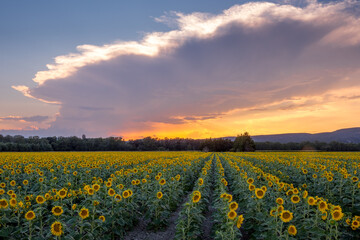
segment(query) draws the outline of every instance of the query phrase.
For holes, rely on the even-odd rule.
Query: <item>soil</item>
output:
[[[214,222],[213,219],[213,214],[215,210],[213,207],[214,191],[214,177],[213,177],[215,166],[215,161],[213,161],[213,164],[211,174],[212,174],[211,179],[209,202],[207,210],[204,215],[205,217],[205,219],[202,225],[202,231],[203,235],[201,237],[202,240],[211,240],[213,239],[212,234],[212,230]]]
[[[125,240],[167,240],[174,239],[176,230],[176,221],[184,203],[188,200],[188,194],[186,194],[186,197],[179,205],[176,211],[171,213],[168,223],[168,225],[165,229],[161,230],[155,232],[147,229],[147,225],[149,222],[149,220],[145,220],[143,216],[139,221],[139,222],[131,231],[127,233],[124,239]]]

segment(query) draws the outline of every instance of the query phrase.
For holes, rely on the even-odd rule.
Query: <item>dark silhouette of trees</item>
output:
[[[248,132],[244,132],[246,133],[237,136],[234,142],[234,144],[233,151],[238,152],[250,152],[255,151],[256,148],[255,143],[251,137]]]
[[[161,139],[149,137],[141,139],[125,141],[120,137],[98,138],[88,138],[84,135],[80,138],[75,136],[71,137],[45,137],[41,138],[37,136],[26,138],[20,135],[12,136],[4,136],[0,134],[0,152],[29,152],[52,151],[208,151],[215,152],[238,151],[271,150],[276,151],[293,150],[297,151],[304,150],[333,151],[360,151],[360,144],[351,143],[329,142],[304,142],[298,143],[292,142],[288,143],[268,142],[254,142],[248,133],[244,133],[236,138],[234,142],[228,139],[218,138],[200,139],[178,138],[168,139],[170,138]]]

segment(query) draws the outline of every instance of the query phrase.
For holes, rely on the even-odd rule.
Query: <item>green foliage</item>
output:
[[[251,137],[250,136],[248,132],[244,132],[246,133],[237,136],[234,142],[233,147],[233,151],[238,152],[250,152],[255,151],[255,143]]]

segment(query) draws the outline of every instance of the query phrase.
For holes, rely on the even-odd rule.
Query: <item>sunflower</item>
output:
[[[105,222],[105,216],[101,215],[100,217],[99,215],[99,219],[103,222]]]
[[[108,191],[108,195],[110,196],[114,196],[116,192],[115,191],[113,188],[110,188]]]
[[[130,197],[131,196],[133,195],[133,191],[130,189],[126,190],[128,191]]]
[[[63,199],[64,198],[67,196],[67,190],[63,188],[64,189],[61,189],[58,193],[59,197]]]
[[[234,219],[236,218],[237,214],[235,211],[231,210],[232,211],[229,211],[227,215],[229,219],[233,220]]]
[[[123,199],[122,198],[120,194],[116,194],[114,197],[114,199],[118,202],[119,202]]]
[[[309,191],[305,190],[302,195],[302,196],[304,199],[307,198],[308,194],[308,192]]]
[[[16,185],[16,181],[14,180],[13,179],[10,183],[11,186],[15,186]]]
[[[8,207],[8,203],[6,199],[1,199],[0,202],[0,208],[4,208],[4,209]]]
[[[275,215],[276,209],[272,209],[271,211],[270,209],[270,216],[274,217]]]
[[[98,206],[100,204],[99,201],[95,200],[94,202],[93,200],[93,206]]]
[[[293,218],[293,213],[287,210],[283,210],[280,214],[280,219],[284,222],[288,222],[292,220]]]
[[[162,185],[166,184],[166,180],[165,179],[161,179],[159,182],[160,185]]]
[[[202,178],[201,177],[198,181],[198,183],[200,186],[203,185],[203,181],[204,182]]]
[[[132,185],[136,185],[136,180],[132,180],[131,183]]]
[[[107,181],[106,183],[106,187],[111,187],[112,186],[112,182],[111,181]]]
[[[72,206],[72,210],[75,210],[77,206],[77,204],[73,204]]]
[[[277,212],[280,213],[284,210],[284,209],[283,205],[279,205],[277,208]]]
[[[17,200],[15,198],[11,198],[9,202],[9,203],[11,207],[15,207],[17,204]]]
[[[282,205],[284,204],[284,200],[281,198],[277,198],[276,201],[277,204]]]
[[[92,187],[96,192],[99,191],[100,187],[100,185],[99,184],[96,184],[92,185]]]
[[[142,183],[146,183],[148,181],[146,179],[142,179]]]
[[[83,219],[87,219],[85,218],[89,217],[89,210],[87,208],[82,208],[79,212],[79,216]]]
[[[345,222],[348,224],[346,225],[351,225],[351,221],[350,218],[347,218]]]
[[[227,202],[231,202],[233,198],[234,197],[230,194],[227,194],[225,198],[229,201]]]
[[[192,201],[194,203],[195,203],[199,202],[201,198],[201,194],[193,194]]]
[[[315,199],[313,197],[309,197],[307,202],[308,202],[309,205],[315,205],[316,203]]]
[[[255,194],[258,199],[262,199],[265,195],[265,191],[264,190],[260,188],[256,188],[255,190]]]
[[[328,206],[326,202],[324,201],[320,201],[320,204],[319,202],[318,207],[319,211],[324,212],[327,210]]]
[[[248,178],[247,182],[248,184],[252,184],[254,181],[254,179],[252,178]]]
[[[122,194],[123,198],[125,198],[125,199],[129,197],[129,193],[126,189]]]
[[[88,193],[91,197],[95,192],[95,190],[93,188],[90,188],[88,189]]]
[[[360,221],[354,220],[353,222],[352,220],[352,225],[351,226],[353,230],[357,230],[355,229],[359,228],[360,224]]]
[[[0,189],[0,195],[2,195],[6,192],[5,191],[4,189]]]
[[[161,199],[163,197],[163,193],[161,192],[157,192],[157,195],[156,195],[158,199]]]
[[[58,216],[60,216],[63,212],[63,208],[60,206],[54,206],[52,209],[52,211],[53,215]]]
[[[28,211],[25,215],[26,220],[30,221],[34,219],[35,219],[36,215],[35,215],[34,211],[30,210],[31,211]]]
[[[36,198],[36,202],[39,204],[43,204],[46,200],[42,195],[38,195]]]
[[[238,206],[237,202],[234,201],[230,203],[229,206],[230,210],[234,210],[233,211],[237,210]]]
[[[241,228],[242,225],[244,220],[243,215],[239,215],[237,219],[237,220],[236,224],[237,228]]]
[[[291,198],[291,202],[295,204],[299,203],[300,201],[300,197],[297,195],[292,195]]]
[[[326,212],[322,213],[322,217],[321,215],[322,220],[326,221],[325,220],[327,219],[328,215],[328,214],[329,213]]]
[[[291,235],[295,236],[297,234],[297,230],[295,226],[294,225],[290,225],[288,228],[288,233]]]
[[[252,184],[249,185],[249,190],[252,191],[254,191],[256,187]]]
[[[124,187],[124,185],[123,184],[119,184],[117,187],[120,189],[123,189]]]
[[[51,233],[56,236],[61,236],[63,233],[63,227],[61,223],[57,221],[55,221],[51,226]]]
[[[343,214],[341,210],[335,210],[331,212],[332,219],[336,221],[338,221],[342,219],[344,214]]]

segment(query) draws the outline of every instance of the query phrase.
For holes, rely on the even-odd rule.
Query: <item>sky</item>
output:
[[[252,135],[302,132],[315,133],[360,126],[360,2],[354,0],[338,1],[292,0],[258,1],[206,0],[102,1],[94,0],[60,1],[38,0],[34,1],[18,0],[2,0],[0,4],[0,134],[32,136],[80,136],[84,134],[90,137],[122,136],[126,139],[150,136],[162,138],[167,137],[181,137],[198,138],[234,136],[247,130]]]

